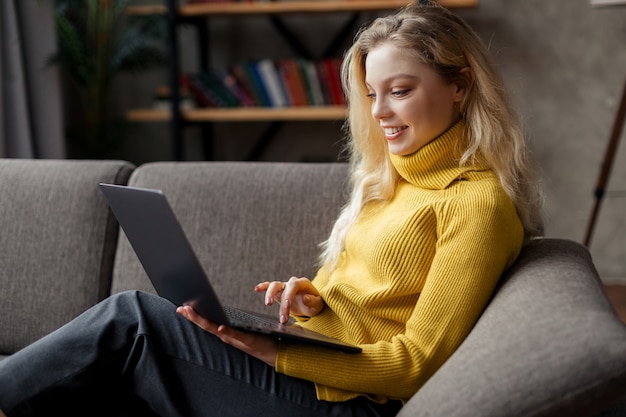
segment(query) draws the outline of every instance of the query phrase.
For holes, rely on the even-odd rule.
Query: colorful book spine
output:
[[[206,85],[201,81],[197,75],[193,74],[185,74],[181,76],[181,84],[183,87],[188,89],[193,96],[198,106],[203,107],[222,107],[224,104],[219,97],[206,87]]]
[[[265,59],[256,63],[256,67],[263,87],[267,93],[271,107],[285,107],[289,105],[289,101],[276,67],[273,60]]]
[[[324,61],[320,61],[315,63],[316,71],[317,72],[323,97],[323,101],[325,105],[333,105],[332,88],[328,68]]]
[[[305,87],[309,105],[316,106],[321,106],[325,104],[321,86],[315,63],[309,60],[300,59],[298,62],[298,69],[301,75],[302,82]]]
[[[233,96],[237,98],[240,106],[247,107],[252,107],[256,105],[255,101],[245,86],[241,84],[235,76],[230,72],[224,69],[216,69],[215,72],[216,76],[220,79],[223,85],[231,92]]]
[[[244,67],[244,64],[238,64],[231,67],[230,72],[242,88],[249,95],[255,106],[261,106],[262,104],[261,99],[256,91],[252,81],[249,76],[247,71]]]
[[[264,85],[260,74],[256,62],[248,62],[243,65],[243,67],[246,76],[249,80],[254,92],[256,99],[260,106],[268,107],[271,106],[271,101],[268,93]]]
[[[219,98],[220,105],[217,107],[237,107],[241,105],[238,98],[227,88],[223,85],[222,80],[213,72],[205,72],[198,74],[199,81],[204,84],[206,89]]]
[[[323,61],[323,65],[325,65],[327,69],[328,79],[328,87],[330,91],[331,103],[329,104],[340,105],[344,105],[345,103],[344,95],[342,90],[340,78],[340,71],[341,61],[336,58],[328,58]]]
[[[289,97],[290,106],[306,106],[310,104],[304,87],[304,83],[296,61],[292,59],[285,59],[277,62],[277,67],[282,80]]]

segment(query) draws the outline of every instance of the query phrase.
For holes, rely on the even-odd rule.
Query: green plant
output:
[[[68,130],[68,141],[72,143],[84,157],[93,158],[103,157],[119,137],[120,120],[112,120],[109,114],[108,104],[110,87],[115,75],[122,71],[143,70],[166,64],[167,59],[165,45],[166,29],[164,19],[160,16],[151,16],[127,18],[125,11],[128,0],[56,0],[55,15],[58,45],[58,51],[51,60],[59,64],[71,82],[80,98],[84,113],[78,125]]]

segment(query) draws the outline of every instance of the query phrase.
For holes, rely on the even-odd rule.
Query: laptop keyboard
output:
[[[249,327],[253,327],[271,329],[275,329],[279,324],[277,320],[273,320],[269,318],[266,319],[246,312],[239,309],[227,306],[224,306],[223,309],[230,321],[237,324]]]

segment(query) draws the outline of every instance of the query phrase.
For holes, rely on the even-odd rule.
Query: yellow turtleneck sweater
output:
[[[391,155],[392,162],[402,177],[393,199],[389,202],[368,204],[348,233],[338,266],[331,271],[321,267],[313,281],[326,303],[322,312],[300,325],[360,345],[363,353],[353,354],[281,341],[276,362],[276,371],[315,382],[320,400],[342,401],[363,395],[379,403],[392,399],[408,400],[450,356],[467,336],[486,305],[501,274],[517,258],[523,242],[524,231],[512,202],[491,170],[479,165],[460,167],[455,145],[462,140],[463,124],[459,123],[409,157]]]

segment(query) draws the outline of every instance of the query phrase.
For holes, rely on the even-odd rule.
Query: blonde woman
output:
[[[280,303],[280,321],[293,316],[304,326],[361,346],[363,353],[351,354],[240,332],[204,319],[188,306],[177,307],[176,315],[168,301],[142,292],[125,292],[105,300],[64,327],[0,363],[0,407],[8,417],[51,414],[82,415],[95,413],[176,416],[372,416],[393,415],[457,349],[474,325],[486,305],[503,271],[512,265],[525,241],[541,234],[541,192],[528,160],[528,152],[521,129],[507,102],[504,86],[483,44],[467,24],[447,10],[431,3],[407,7],[362,29],[344,58],[343,79],[349,104],[348,135],[351,163],[352,194],[323,249],[321,269],[313,279],[301,278],[261,283],[256,286],[268,305]]]

